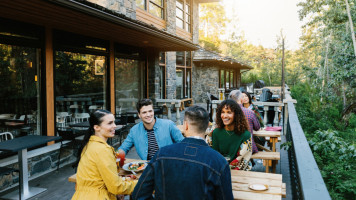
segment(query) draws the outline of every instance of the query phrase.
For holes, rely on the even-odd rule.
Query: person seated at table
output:
[[[253,132],[254,130],[257,131],[261,128],[260,124],[256,116],[253,111],[243,107],[242,102],[242,94],[240,90],[234,90],[229,93],[229,99],[231,99],[238,103],[238,104],[241,108],[245,116],[248,123],[248,129],[251,134],[253,137]],[[258,151],[258,149],[252,136],[252,150],[253,153],[257,153]]]
[[[123,181],[119,175],[118,177],[118,171],[114,149],[109,145],[107,143],[108,138],[114,137],[116,128],[114,115],[110,112],[106,110],[97,110],[90,114],[89,121],[90,127],[84,137],[83,143],[78,153],[78,166],[76,176],[76,191],[71,199],[75,200],[92,199],[99,199],[116,200],[116,195],[121,194],[131,194],[138,180],[128,181]]]
[[[141,176],[132,195],[132,199],[153,199],[152,194],[155,190],[155,199],[185,199],[189,200],[198,199],[233,200],[231,180],[231,174],[229,166],[227,162],[223,156],[208,146],[204,139],[206,130],[209,122],[209,113],[203,108],[195,105],[186,109],[184,119],[183,126],[186,137],[179,143],[160,148],[151,160]]]
[[[142,160],[150,160],[159,148],[175,143],[180,142],[184,138],[181,132],[173,122],[174,121],[164,119],[160,119],[154,116],[153,103],[150,99],[143,99],[138,101],[136,106],[139,118],[142,120],[141,122],[132,127],[127,137],[118,149],[119,149],[119,152],[124,152],[126,155],[130,149],[135,145],[137,153]]]
[[[212,136],[212,148],[219,152],[231,162],[230,164],[237,168],[241,170],[245,170],[250,168],[249,163],[250,158],[252,154],[252,147],[251,135],[248,129],[248,125],[243,112],[238,104],[234,100],[228,99],[220,103],[217,109],[216,118],[216,127],[213,131]]]
[[[253,111],[258,120],[260,124],[260,127],[263,128],[264,126],[263,119],[261,115],[257,106],[252,103],[252,101],[251,97],[249,93],[245,91],[243,91],[242,94],[242,101],[243,107]],[[262,137],[253,136],[254,141],[262,146],[266,145],[265,144],[265,139],[266,138]],[[258,148],[259,151],[263,150],[259,148]]]

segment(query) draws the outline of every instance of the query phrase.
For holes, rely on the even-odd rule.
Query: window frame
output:
[[[162,6],[159,5],[152,0],[143,0],[144,2],[144,9],[137,5],[136,1],[135,0],[136,7],[147,12],[152,15],[161,19],[165,20],[166,18],[166,4],[164,0],[161,0],[162,4]],[[151,13],[150,10],[150,4],[152,4],[157,7],[161,9],[161,15],[162,15],[161,17]]]
[[[224,68],[220,68],[219,71],[219,88],[224,88],[225,90],[227,89],[236,88],[237,86],[236,79],[237,81],[237,73],[235,69]],[[224,79],[222,83],[222,72],[223,74],[223,79]],[[227,78],[227,74],[229,74],[229,77],[227,81]],[[229,83],[229,87],[227,87],[227,83]]]
[[[159,52],[161,53],[159,54],[163,53],[163,54],[165,58],[164,57],[164,62],[163,64],[159,58],[159,66],[160,70],[163,70],[163,84],[162,88],[163,92],[162,94],[160,91],[161,99],[166,99],[166,95],[167,97],[166,92],[166,65],[167,57],[166,52]]]
[[[184,65],[178,65],[176,61],[176,68],[183,69],[183,86],[182,84],[183,90],[183,99],[188,98],[192,98],[192,52],[190,51],[183,51],[183,61]],[[189,94],[187,93],[187,89],[188,89],[186,85],[187,81],[187,73],[189,73],[190,77],[190,81],[189,79],[190,85]],[[189,66],[187,64],[187,53],[190,54],[190,61],[188,62]],[[187,70],[188,69],[190,70]],[[188,71],[190,72],[187,72]]]
[[[187,32],[192,33],[192,1],[190,0],[176,0],[176,10],[177,11],[178,8],[183,14],[183,18],[180,17],[179,18],[176,11],[176,26],[177,27],[181,29],[182,29]],[[183,22],[183,27],[181,27],[177,26],[177,20],[179,20]],[[181,8],[177,6],[177,2],[181,2],[183,6],[182,7],[184,8]],[[187,6],[189,6],[189,10],[185,8],[187,8]],[[190,20],[187,19],[189,18]]]

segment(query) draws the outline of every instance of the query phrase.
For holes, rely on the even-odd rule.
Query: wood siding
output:
[[[139,20],[148,24],[154,25],[157,28],[161,30],[164,29],[166,29],[166,22],[165,20],[155,16],[139,8],[137,8],[136,11],[136,16],[137,20]]]

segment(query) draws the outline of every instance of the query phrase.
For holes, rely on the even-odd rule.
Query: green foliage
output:
[[[322,175],[330,193],[333,199],[352,199],[356,192],[356,177],[355,164],[356,153],[355,148],[356,118],[356,114],[351,114],[348,119],[348,123],[344,122],[341,115],[343,109],[342,102],[337,98],[328,97],[321,101],[321,89],[307,83],[301,83],[291,88],[291,94],[297,101],[296,108],[299,120],[302,126]]]
[[[337,131],[328,130],[326,131],[316,131],[312,134],[306,135],[309,139],[309,143],[313,152],[314,156],[319,167],[324,180],[328,188],[330,194],[333,199],[353,199],[356,194],[356,168],[354,167],[356,164],[356,154],[355,145],[350,143],[341,137]]]

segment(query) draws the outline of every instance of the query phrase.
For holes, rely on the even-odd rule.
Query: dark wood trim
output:
[[[107,71],[109,72],[110,80],[109,84],[110,92],[110,109],[113,114],[116,114],[116,110],[115,91],[115,55],[114,46],[115,46],[113,41],[110,41],[109,54],[109,68]]]
[[[54,110],[55,112],[54,89],[54,54],[53,47],[52,28],[50,27],[46,27],[45,30],[45,60],[46,66],[45,64],[46,72],[46,105],[47,117],[46,115],[47,123],[47,136],[54,136],[55,134],[55,115]],[[48,143],[48,145],[53,144],[55,143],[53,141]]]

